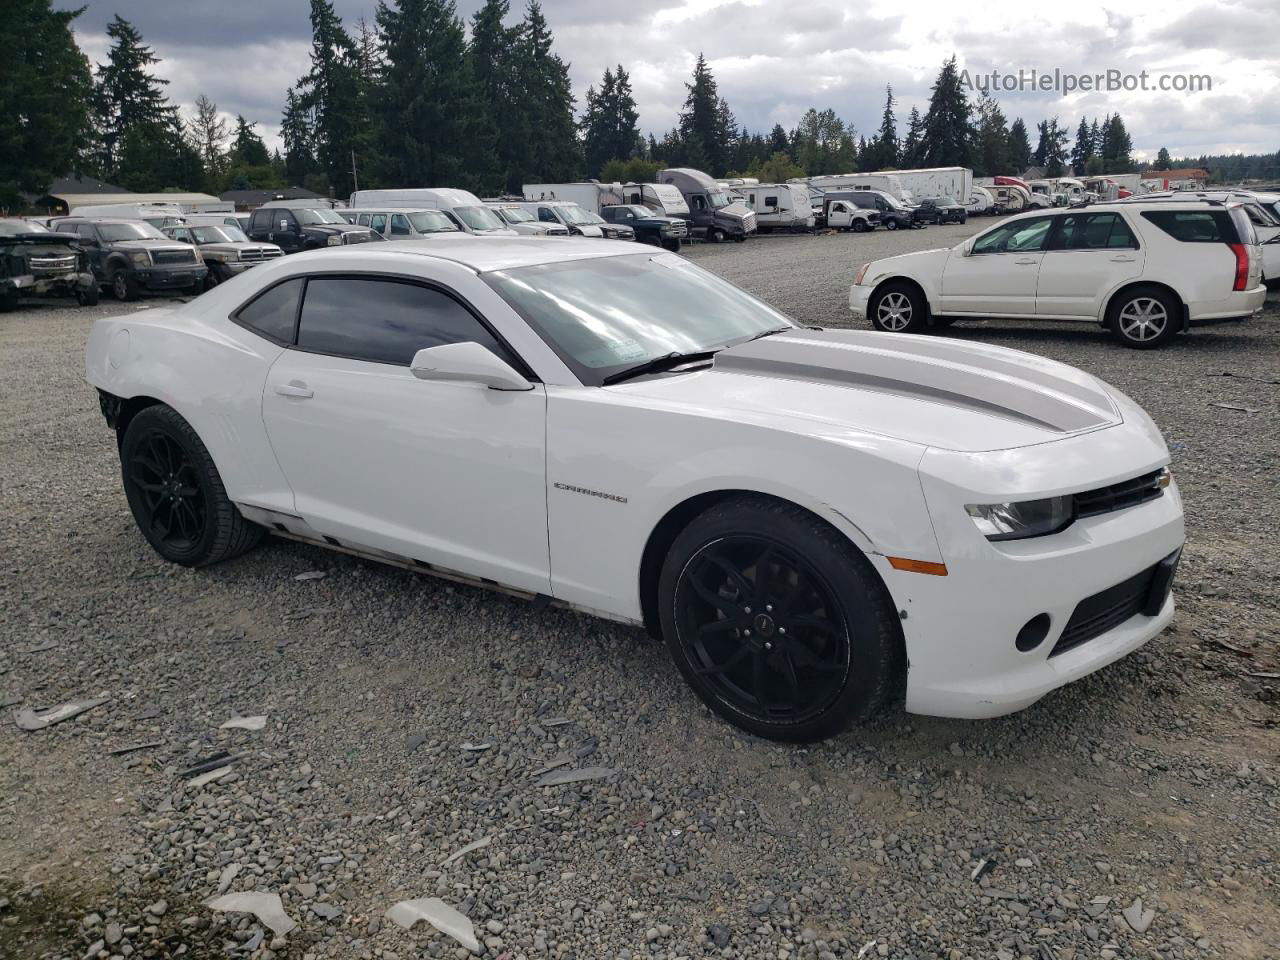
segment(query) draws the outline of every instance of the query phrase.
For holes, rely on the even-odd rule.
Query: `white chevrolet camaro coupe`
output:
[[[1006,714],[1135,650],[1172,619],[1171,581],[1184,538],[1182,507],[1159,429],[1127,396],[1079,370],[1017,351],[923,337],[809,328],[676,255],[634,245],[572,240],[457,238],[324,250],[266,263],[187,304],[96,321],[87,348],[87,373],[118,440],[126,498],[144,536],[166,560],[198,567],[251,549],[268,532],[641,625],[664,638],[687,681],[712,709],[744,729],[775,739],[805,740],[830,735],[904,693],[908,711],[972,719]]]

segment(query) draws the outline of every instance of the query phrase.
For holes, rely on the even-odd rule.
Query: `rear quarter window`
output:
[[[239,324],[281,345],[288,345],[294,343],[300,297],[304,280],[300,277],[283,282],[266,290],[237,311],[233,318]]]
[[[1181,242],[1194,243],[1241,243],[1239,234],[1229,212],[1219,209],[1198,211],[1143,211],[1142,216],[1168,235]]]

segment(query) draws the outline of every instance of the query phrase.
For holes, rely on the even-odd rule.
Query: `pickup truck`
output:
[[[74,235],[52,232],[39,224],[18,219],[0,219],[0,312],[9,312],[16,308],[21,297],[38,296],[75,296],[81,305],[96,305],[99,298],[98,288],[82,250]]]
[[[643,206],[622,204],[601,207],[600,215],[607,223],[628,226],[634,230],[636,240],[661,246],[673,252],[681,250],[682,241],[689,235],[686,221],[680,218],[663,216]]]
[[[158,292],[176,290],[197,294],[203,291],[208,270],[196,247],[169,239],[155,227],[141,220],[67,217],[51,221],[56,230],[75,233],[86,254],[96,283],[109,288],[119,301],[135,301],[142,290]]]

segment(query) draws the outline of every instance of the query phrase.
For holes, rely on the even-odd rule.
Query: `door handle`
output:
[[[303,399],[313,398],[314,392],[306,386],[303,382],[295,380],[288,383],[278,384],[274,385],[274,390],[278,395]]]
[[[1134,262],[1136,258],[1132,256],[1118,255],[1110,258],[1112,262]]]
[[[1033,258],[1024,258],[1013,261],[1016,265],[1030,265],[1037,264],[1039,261]]]

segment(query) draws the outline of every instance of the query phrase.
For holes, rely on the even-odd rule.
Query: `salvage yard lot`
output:
[[[454,956],[457,944],[419,926],[410,934],[380,919],[394,901],[437,895],[472,918],[489,957],[999,958],[1280,957],[1280,680],[1280,488],[1280,299],[1273,293],[1260,321],[1200,329],[1155,352],[1126,351],[1094,324],[960,321],[946,335],[1034,351],[1097,373],[1147,408],[1168,438],[1189,521],[1175,626],[1136,655],[1001,721],[943,721],[901,714],[805,749],[754,740],[711,717],[681,681],[663,648],[631,629],[275,539],[236,562],[196,572],[165,565],[138,534],[120,489],[115,446],[83,377],[83,342],[93,318],[136,307],[31,306],[0,320],[0,697],[0,957],[84,956],[100,942],[107,954],[225,956],[228,943],[265,956],[273,939],[247,914],[214,914],[202,905],[221,888],[276,892],[299,926],[273,953],[285,957]],[[987,221],[907,232],[764,239],[688,248],[688,256],[807,323],[847,325],[847,286],[861,261],[958,241]],[[15,710],[101,695],[105,705],[44,731],[24,734],[9,719]],[[535,774],[560,757],[617,774],[571,786],[537,787]],[[231,775],[194,789],[177,773],[223,750],[240,756]],[[261,732],[216,729],[234,714],[269,717]],[[451,854],[488,837],[490,844],[444,865]]]

